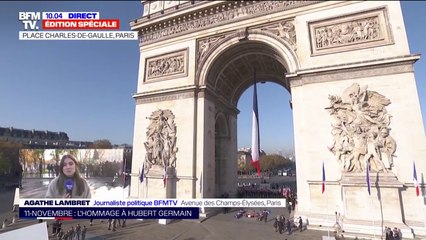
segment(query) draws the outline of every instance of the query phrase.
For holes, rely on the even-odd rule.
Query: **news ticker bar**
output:
[[[237,199],[227,198],[225,199],[116,199],[112,200],[96,199],[20,199],[19,204],[19,208],[29,208],[52,207],[58,208],[62,207],[73,208],[94,208],[115,207],[138,208],[142,207],[163,208],[168,208],[173,207],[177,208],[200,207],[222,207],[245,208],[267,208],[286,207],[286,200],[281,198],[277,199]]]
[[[65,220],[76,219],[199,219],[199,208],[195,207],[187,208],[139,208],[107,207],[100,208],[64,207],[59,208],[55,207],[36,207],[38,208],[19,207],[19,218],[24,219],[61,219]]]
[[[138,36],[136,32],[130,31],[19,31],[19,40],[137,40]]]

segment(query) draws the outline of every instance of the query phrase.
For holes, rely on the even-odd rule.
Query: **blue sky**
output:
[[[18,41],[18,31],[22,29],[22,24],[18,20],[18,12],[23,11],[100,12],[102,18],[118,18],[121,22],[121,30],[129,30],[128,22],[142,15],[142,6],[139,1],[105,2],[100,1],[82,2],[53,2],[0,2],[0,127],[9,127],[67,132],[71,140],[92,141],[98,139],[110,139],[113,144],[132,143],[133,134],[135,105],[132,96],[136,91],[139,60],[138,41]],[[285,89],[273,83],[258,84],[258,92],[261,138],[261,147],[269,153],[285,152],[293,148],[292,114],[288,104],[289,94]],[[425,53],[426,47],[424,40],[426,36],[426,28],[420,23],[426,23],[426,2],[403,1],[402,6],[411,53]],[[238,118],[238,147],[250,147],[251,141],[252,86],[241,96],[238,106],[241,112]],[[426,68],[425,59],[421,58],[415,65],[415,74],[424,122],[426,109]]]

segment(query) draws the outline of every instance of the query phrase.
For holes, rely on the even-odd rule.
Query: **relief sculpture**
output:
[[[296,45],[296,35],[295,28],[294,24],[290,21],[279,21],[281,22],[274,23],[270,25],[264,26],[260,29],[263,31],[269,32],[284,40],[289,43],[289,44],[295,51]]]
[[[390,27],[388,13],[386,8],[382,8],[378,9],[373,9],[350,15],[343,15],[327,19],[323,19],[318,21],[310,22],[309,25],[311,40],[311,50],[313,55],[318,55],[369,48],[391,44],[394,42],[392,32]]]
[[[317,49],[332,47],[354,43],[369,41],[381,38],[379,20],[377,16],[373,17],[337,24],[315,28],[315,40]]]
[[[374,91],[367,90],[367,86],[360,87],[356,82],[343,92],[341,96],[329,95],[330,106],[326,108],[334,119],[331,132],[334,138],[333,143],[328,148],[334,155],[340,166],[342,171],[349,172],[364,172],[367,160],[370,164],[372,171],[381,172],[388,172],[394,165],[394,160],[396,148],[396,142],[390,135],[390,127],[391,116],[387,111],[386,107],[391,103],[389,99],[382,95]]]
[[[207,52],[213,48],[213,47],[218,45],[219,42],[225,38],[225,35],[221,36],[211,37],[210,38],[204,39],[198,41],[198,54],[197,61],[200,62],[205,57]]]
[[[163,58],[148,62],[148,72],[147,77],[148,79],[160,77],[168,75],[183,73],[184,73],[184,65],[185,61],[183,55],[178,55],[180,56],[175,56],[171,57]]]
[[[145,171],[147,172],[152,166],[157,165],[163,168],[172,167],[176,167],[176,154],[178,150],[176,143],[177,138],[176,135],[176,126],[174,122],[175,115],[169,110],[158,110],[150,114],[152,115],[146,119],[150,119],[150,124],[147,129],[146,136],[147,136],[147,140],[144,144],[146,150],[145,161]]]
[[[164,39],[179,35],[187,34],[194,31],[206,28],[212,28],[220,25],[252,18],[260,15],[273,13],[317,3],[317,1],[259,1],[261,2],[253,1],[246,1],[239,3],[235,0],[233,3],[225,4],[220,9],[219,7],[213,8],[205,14],[195,14],[188,16],[188,20],[180,22],[180,23],[156,30],[142,30],[140,41],[146,44],[154,42],[161,39]]]

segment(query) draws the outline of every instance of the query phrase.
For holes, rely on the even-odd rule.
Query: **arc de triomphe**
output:
[[[400,2],[367,1],[143,1],[144,9],[143,16],[130,23],[132,30],[140,32],[140,65],[137,92],[134,96],[136,103],[132,172],[139,172],[144,162],[144,182],[132,177],[131,196],[139,198],[205,198],[218,197],[225,191],[235,196],[237,185],[237,117],[239,112],[236,105],[242,93],[253,84],[253,66],[257,69],[257,81],[271,81],[277,83],[290,92],[292,99],[297,175],[298,202],[296,214],[308,218],[311,227],[326,225],[325,218],[334,219],[334,212],[340,213],[346,232],[381,233],[381,225],[396,226],[402,229],[405,237],[421,234],[425,235],[423,214],[419,214],[419,209],[424,208],[424,187],[420,197],[416,197],[413,181],[413,161],[416,161],[418,179],[422,182],[426,166],[426,144],[413,67],[420,56],[411,54],[408,45]],[[326,191],[321,193],[322,161],[326,170]],[[371,196],[367,192],[366,168],[370,164]],[[276,103],[278,108],[289,103]]]

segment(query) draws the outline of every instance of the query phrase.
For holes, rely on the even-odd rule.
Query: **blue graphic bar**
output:
[[[60,207],[55,208],[49,207],[32,208],[19,207],[19,217],[22,218],[32,219],[39,218],[59,218],[82,219],[199,219],[199,208],[126,208],[119,208],[115,207],[103,208],[98,207],[90,208],[80,208],[70,207],[66,208]]]

